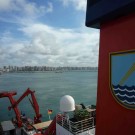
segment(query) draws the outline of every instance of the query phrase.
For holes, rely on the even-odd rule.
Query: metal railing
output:
[[[70,118],[69,118],[66,116],[62,114],[58,114],[56,118],[56,120],[57,124],[58,124],[70,132],[75,135],[83,132],[88,131],[94,128],[95,128],[95,117],[89,117],[82,120],[77,121],[74,117]]]

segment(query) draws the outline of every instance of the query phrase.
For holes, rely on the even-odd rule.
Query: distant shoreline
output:
[[[5,72],[8,73],[46,73],[51,72],[58,73],[71,72],[97,72],[99,70],[71,70],[67,71],[63,71],[61,72],[53,71],[21,71],[9,72]]]

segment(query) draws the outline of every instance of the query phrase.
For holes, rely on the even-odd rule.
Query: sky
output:
[[[9,65],[16,66],[77,66],[82,66],[80,67],[89,66],[98,66],[98,61],[99,39],[99,30],[91,28],[87,28],[85,25],[86,7],[86,0],[0,0],[0,67]]]

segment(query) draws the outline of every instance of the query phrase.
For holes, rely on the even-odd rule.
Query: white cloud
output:
[[[42,15],[46,13],[52,12],[53,10],[53,6],[51,2],[48,2],[47,5],[42,6],[41,4],[41,6],[37,5],[34,1],[32,2],[24,0],[0,0],[0,12],[16,12],[16,13],[21,15],[22,16],[32,17],[36,17],[40,15]]]
[[[27,37],[29,40],[21,42],[17,40],[14,39],[11,34],[7,34],[3,34],[2,39],[6,39],[2,43],[2,52],[6,52],[5,53],[1,59],[0,58],[1,63],[5,64],[5,61],[9,64],[22,65],[38,65],[59,66],[97,66],[98,56],[98,45],[99,33],[95,31],[96,32],[90,32],[79,30],[69,29],[55,28],[44,24],[38,23],[32,23],[34,24],[29,24],[21,27],[19,30],[23,32]],[[8,41],[8,39],[10,39],[10,46],[5,46]],[[8,38],[5,38],[7,35],[8,35]]]
[[[73,5],[76,10],[79,10],[86,11],[86,0],[60,0],[63,4],[65,6]]]
[[[45,14],[53,11],[53,5],[49,1],[48,5],[38,6],[36,3],[24,0],[4,0],[7,2],[0,0],[0,13],[5,12],[10,12],[16,17],[12,19],[0,17],[0,20],[5,21],[16,22],[19,24],[16,28],[16,31],[18,31],[23,35],[25,36],[25,40],[19,41],[18,37],[14,38],[14,37],[10,31],[6,31],[0,35],[0,45],[1,43],[0,51],[0,55],[1,55],[0,59],[1,65],[15,65],[19,66],[30,65],[37,65],[60,66],[97,66],[98,58],[98,45],[99,35],[98,31],[87,30],[83,27],[79,29],[73,29],[57,28],[43,24],[39,22],[41,20],[36,19],[37,16]],[[86,0],[61,0],[65,6],[72,4],[76,10],[85,10]],[[14,12],[18,13],[19,15],[14,14]]]
[[[48,7],[46,12],[52,12],[53,10],[53,5],[50,1],[48,4]]]
[[[0,0],[0,11],[5,11],[11,9],[12,2],[11,1],[13,0]]]

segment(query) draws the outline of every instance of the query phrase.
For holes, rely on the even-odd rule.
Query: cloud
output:
[[[0,16],[3,12],[8,13],[8,17],[4,14],[0,18],[1,21],[6,22],[10,21],[12,23],[16,23],[17,21],[17,25],[15,24],[14,31],[11,31],[7,29],[3,32],[1,32],[0,37],[0,45],[1,43],[0,51],[0,55],[1,55],[0,59],[1,65],[14,65],[18,66],[33,65],[62,66],[97,66],[98,56],[98,49],[99,33],[98,31],[94,31],[90,29],[89,30],[83,27],[76,29],[62,28],[58,28],[41,23],[38,17],[45,14],[53,11],[53,6],[50,2],[46,5],[42,6],[42,5],[38,6],[34,1],[32,2],[24,0],[0,0]],[[61,0],[65,6],[72,5],[78,10],[84,11],[86,4],[86,0]]]
[[[62,5],[67,6],[71,5],[77,10],[87,11],[86,10],[86,0],[59,0],[64,4]]]
[[[7,33],[3,34],[1,41],[2,46],[1,49],[0,53],[4,51],[4,54],[2,58],[0,58],[1,63],[4,64],[6,60],[7,65],[13,65],[13,64],[22,66],[23,65],[38,65],[59,66],[97,66],[98,56],[98,45],[99,33],[95,31],[96,32],[91,32],[83,31],[79,29],[69,29],[57,28],[53,27],[40,23],[35,23],[31,24],[28,24],[19,28],[19,32],[20,30],[27,38],[27,40],[23,41],[19,41],[13,38],[11,33]],[[11,45],[6,46],[9,38],[10,44]]]
[[[48,2],[48,7],[46,11],[47,12],[52,12],[53,10],[53,4],[50,2]]]
[[[53,11],[53,6],[51,2],[49,2],[45,5],[38,5],[34,2],[35,1],[31,2],[24,0],[0,0],[0,13],[8,13],[8,16],[12,18],[16,18],[15,17],[17,18],[19,16],[27,18],[38,17],[47,13],[49,13]],[[6,18],[4,15],[3,18]],[[2,20],[2,17],[1,18]]]
[[[11,10],[12,1],[10,0],[0,0],[0,11],[4,11]]]

